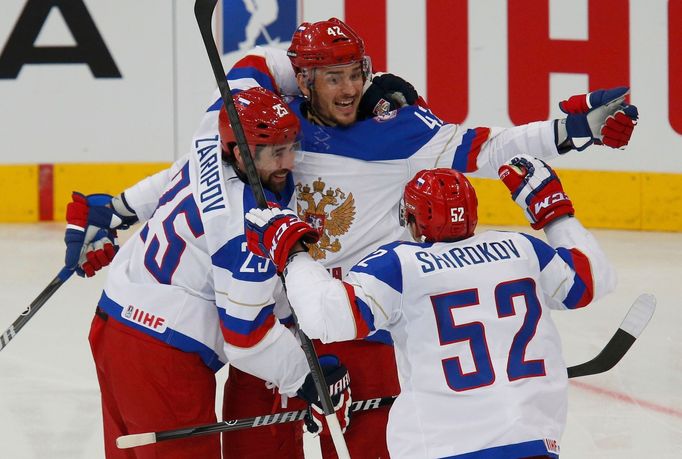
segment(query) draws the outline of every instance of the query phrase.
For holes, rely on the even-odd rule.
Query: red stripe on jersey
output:
[[[349,303],[353,316],[355,322],[356,330],[356,335],[355,339],[363,339],[369,335],[370,330],[361,313],[357,304],[354,290],[353,286],[345,282],[341,282],[346,290],[348,297]]]
[[[226,342],[237,347],[244,348],[249,348],[254,346],[260,342],[275,324],[275,318],[274,314],[270,314],[258,328],[252,330],[246,335],[230,330],[221,323],[221,329]]]
[[[580,308],[586,306],[592,301],[594,294],[594,281],[589,260],[588,257],[579,250],[575,248],[569,250],[572,256],[575,271],[577,276],[585,285],[585,289],[581,297],[575,307]]]
[[[276,89],[276,93],[280,92],[278,87],[267,64],[265,57],[257,55],[248,55],[238,61],[234,64],[233,68],[253,68],[267,75],[272,83],[272,87]]]
[[[489,139],[490,135],[490,129],[486,127],[478,127],[474,129],[476,134],[472,141],[469,153],[467,159],[467,163],[466,172],[473,172],[478,169],[477,164],[477,159],[481,151],[483,144]]]

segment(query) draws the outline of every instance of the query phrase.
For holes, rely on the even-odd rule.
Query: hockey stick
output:
[[[214,40],[211,24],[213,13],[218,0],[196,0],[194,7],[195,16],[221,96],[239,147],[246,171],[247,178],[259,207],[268,208],[266,197],[255,166],[237,113],[219,53]],[[341,429],[320,364],[311,340],[300,329],[295,313],[292,309],[292,315],[296,331],[301,341],[301,345],[306,357],[318,395],[338,456],[342,459],[350,457]],[[284,278],[282,277],[282,283],[285,289]]]
[[[579,377],[597,374],[608,371],[616,365],[628,351],[632,345],[647,325],[651,318],[656,308],[656,298],[650,294],[643,294],[638,297],[630,308],[617,331],[607,344],[597,356],[589,361],[581,364],[569,367],[567,370],[569,378]]]
[[[25,310],[0,337],[0,351],[6,347],[7,345],[42,306],[61,286],[65,282],[69,279],[74,272],[74,270],[64,267],[57,275],[34,300]]]
[[[249,418],[230,420],[202,426],[192,427],[156,432],[126,435],[117,438],[116,444],[119,449],[126,449],[164,441],[224,432],[298,421],[303,419],[308,410],[302,410],[277,413]],[[396,396],[357,401],[352,403],[350,410],[352,413],[371,410],[385,406],[390,406],[394,401]]]
[[[655,309],[656,301],[654,295],[644,294],[639,296],[630,308],[617,331],[598,355],[588,362],[567,368],[568,377],[572,378],[597,374],[608,371],[622,359],[647,325],[651,318]],[[145,445],[162,441],[223,432],[296,421],[303,419],[306,411],[300,410],[259,416],[238,420],[225,421],[209,425],[164,431],[120,436],[116,441],[118,448],[122,449]],[[396,396],[353,402],[351,412],[367,411],[384,406],[392,405]]]

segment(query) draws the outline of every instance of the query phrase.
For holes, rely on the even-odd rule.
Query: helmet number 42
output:
[[[327,34],[331,36],[345,36],[345,35],[341,30],[339,26],[332,26],[327,28]]]

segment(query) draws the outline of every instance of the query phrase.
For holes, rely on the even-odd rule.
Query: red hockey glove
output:
[[[568,115],[565,120],[566,137],[578,151],[582,151],[593,143],[599,145],[604,145],[614,148],[623,149],[628,143],[638,119],[638,111],[636,106],[624,103],[625,97],[630,89],[626,87],[619,87],[606,90],[598,90],[587,94],[575,95],[559,103],[560,109]]]
[[[350,378],[346,368],[335,355],[321,355],[319,359],[332,400],[336,416],[344,433],[350,422],[350,410],[352,402],[350,386]],[[302,386],[298,391],[298,396],[308,402],[308,412],[304,418],[305,430],[315,436],[320,434],[329,435],[329,431],[322,408],[320,404],[316,388],[311,374],[309,374]]]
[[[409,82],[398,76],[388,73],[377,73],[373,77],[367,84],[358,108],[359,119],[369,118],[380,115],[384,115],[391,111],[406,105],[412,105],[416,103],[419,97],[417,91]]]
[[[85,260],[79,260],[78,269],[82,270],[86,277],[90,277],[94,276],[96,272],[109,265],[113,259],[119,248],[116,230],[110,230],[100,229],[93,240],[85,247]]]
[[[574,215],[574,209],[571,201],[565,193],[558,177],[552,169],[544,162],[528,155],[518,155],[501,167],[498,172],[500,178],[511,192],[513,200],[522,208],[532,227],[537,230],[541,229],[549,223],[564,215]]]
[[[67,205],[66,214],[67,226],[65,234],[66,251],[65,260],[65,266],[76,271],[78,275],[90,277],[94,275],[96,271],[109,264],[118,248],[115,229],[126,229],[138,219],[133,216],[122,216],[111,207],[112,196],[105,194],[95,194],[87,196],[77,192],[72,192],[72,201]]]
[[[259,256],[269,258],[274,264],[278,273],[282,273],[291,249],[299,240],[308,243],[316,243],[319,239],[319,233],[297,217],[292,209],[269,208],[265,209],[253,208],[245,216],[245,220],[247,245],[250,251]]]

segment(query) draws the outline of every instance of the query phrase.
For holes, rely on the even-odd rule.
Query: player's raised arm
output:
[[[324,343],[365,338],[391,317],[386,307],[375,317],[374,303],[370,301],[361,286],[334,279],[321,264],[312,259],[306,252],[306,245],[315,231],[302,221],[290,209],[252,209],[246,216],[248,249],[259,255],[266,255],[275,263],[278,271],[283,273],[287,283],[287,294],[302,329],[310,337],[319,339]],[[382,273],[400,276],[400,267],[389,250],[382,248],[362,260],[357,266],[366,267],[368,262],[386,267],[385,271],[379,268],[374,279],[373,292],[377,297],[390,298],[385,305],[395,299],[400,304],[400,292],[394,290],[382,277]]]
[[[622,149],[626,147],[632,135],[638,119],[638,109],[624,101],[629,88],[619,87],[573,96],[559,104],[566,117],[561,119],[534,122],[509,128],[479,126],[471,128],[448,123],[438,119],[436,115],[424,109],[417,115],[430,121],[431,129],[439,130],[429,142],[430,148],[424,148],[414,155],[415,169],[441,167],[450,167],[460,172],[491,178],[497,177],[497,170],[513,157],[522,154],[529,154],[544,161],[550,161],[572,150],[581,151],[593,144]]]
[[[572,309],[582,307],[612,291],[615,287],[616,277],[614,270],[593,236],[574,216],[575,212],[571,200],[564,191],[558,176],[549,166],[542,161],[527,155],[522,155],[513,158],[509,163],[500,168],[500,178],[512,193],[512,198],[522,208],[533,229],[544,229],[549,245],[531,236],[525,235],[531,242],[541,268],[541,288],[558,303],[552,306]]]
[[[125,230],[138,221],[145,221],[149,219],[158,205],[159,200],[164,189],[173,179],[187,158],[183,158],[168,168],[144,179],[115,196],[100,193],[86,196],[74,191],[72,195],[72,201],[68,203],[66,215],[67,225],[65,236],[66,251],[65,260],[66,267],[74,270],[81,276],[92,277],[102,268],[109,265],[118,250],[117,230]]]

